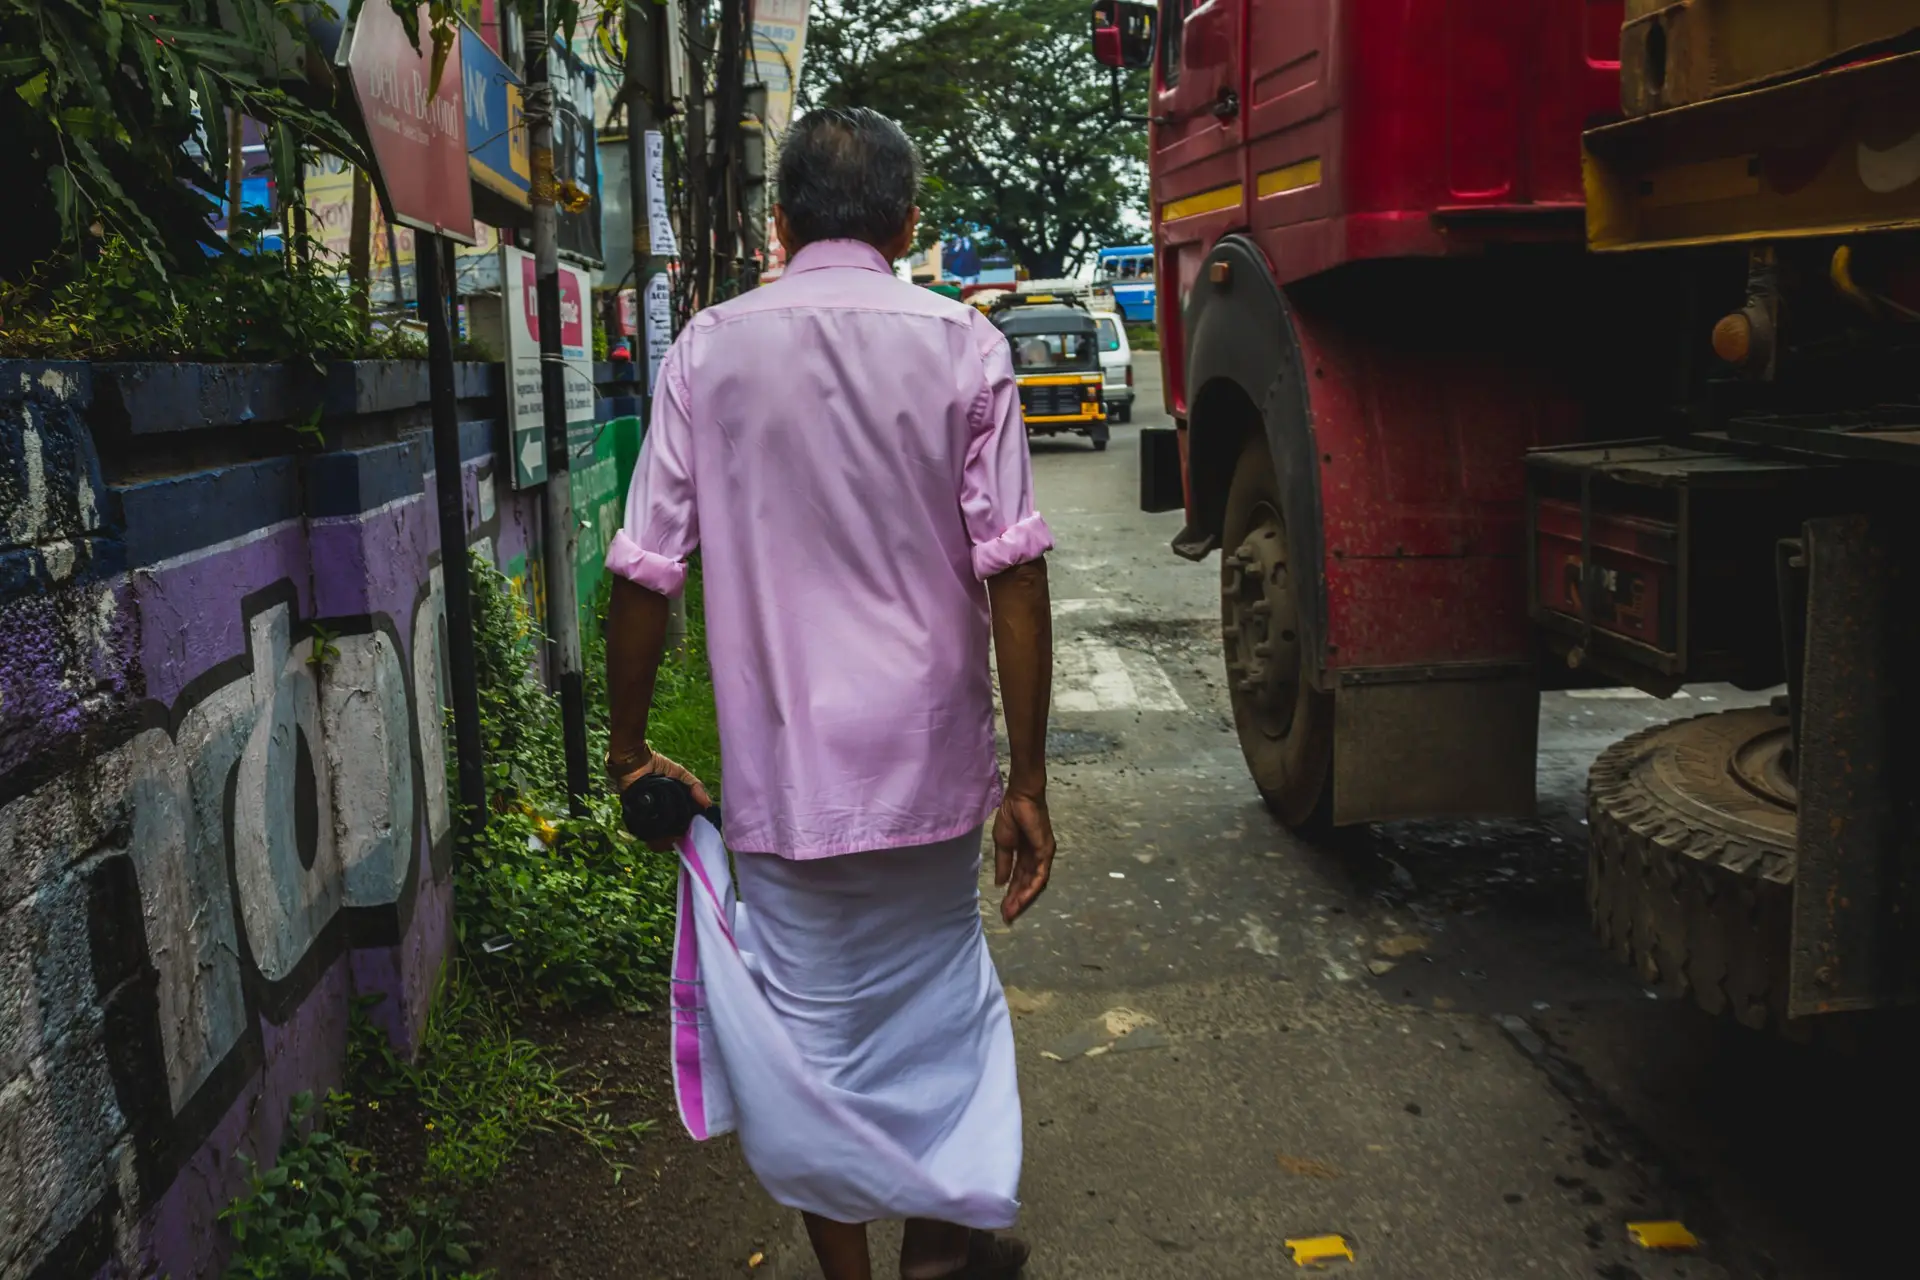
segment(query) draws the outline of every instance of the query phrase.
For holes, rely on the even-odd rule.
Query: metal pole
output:
[[[480,722],[463,481],[450,332],[441,257],[443,242],[438,235],[415,232],[416,264],[421,316],[428,329],[431,422],[452,699],[462,840],[476,832],[486,822],[486,799],[482,732]]]
[[[704,55],[707,27],[700,4],[688,4],[685,29],[690,32],[687,82],[688,102],[685,134],[686,186],[691,195],[688,205],[687,245],[683,246],[683,265],[689,284],[692,311],[705,306],[712,300],[712,237],[710,227],[710,139],[707,127],[708,99],[706,88],[707,61]]]
[[[568,371],[562,355],[553,144],[555,108],[549,69],[551,34],[543,4],[540,23],[527,36],[529,72],[527,106],[532,169],[531,202],[542,369],[543,409],[548,474],[545,485],[544,556],[550,672],[554,673],[561,703],[567,786],[571,811],[583,815],[591,774],[587,750],[579,618],[575,573],[577,530],[571,495],[570,452],[566,404]]]
[[[657,6],[638,0],[628,0],[624,13],[625,25],[629,187],[632,251],[640,320],[636,337],[634,367],[640,371],[644,401],[643,424],[650,423],[652,405],[651,362],[646,350],[646,301],[650,282],[667,271],[667,260],[652,253],[651,223],[645,150],[645,134],[656,127],[664,114],[658,106],[666,95],[664,32],[665,24]],[[685,644],[686,625],[684,596],[671,599],[666,639],[668,652],[679,651]]]

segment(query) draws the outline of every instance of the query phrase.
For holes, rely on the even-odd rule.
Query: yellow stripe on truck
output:
[[[1235,183],[1230,185],[1203,192],[1166,203],[1161,208],[1162,221],[1172,221],[1233,208],[1242,203],[1244,191],[1242,184]]]
[[[1320,158],[1314,157],[1261,173],[1256,180],[1256,194],[1259,199],[1318,185],[1322,180],[1322,164]]]

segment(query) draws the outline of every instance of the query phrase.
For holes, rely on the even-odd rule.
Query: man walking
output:
[[[607,632],[612,721],[609,772],[619,787],[655,772],[698,781],[646,745],[647,719],[671,598],[699,547],[724,767],[723,812],[741,903],[751,912],[757,984],[814,1095],[846,1128],[815,1144],[773,1141],[780,1119],[740,1125],[745,1156],[776,1198],[802,1211],[826,1280],[869,1280],[867,1220],[906,1218],[900,1274],[908,1280],[1015,1276],[1027,1247],[992,1231],[1012,1225],[1022,1152],[1010,1015],[979,924],[981,831],[990,813],[1001,917],[1013,922],[1046,888],[1055,847],[1045,795],[1044,740],[1052,670],[1045,523],[1033,509],[1026,437],[1007,344],[976,310],[895,279],[890,264],[910,250],[917,222],[918,157],[897,124],[869,110],[819,110],[793,124],[780,150],[777,229],[791,256],[781,281],[698,314],[662,362],[650,429],[608,565],[615,578]],[[1004,795],[996,757],[988,637],[992,637],[1011,757]],[[743,1118],[755,1099],[734,1097]]]

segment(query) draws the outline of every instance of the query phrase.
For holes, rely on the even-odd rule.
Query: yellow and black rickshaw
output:
[[[1075,299],[1066,295],[1019,293],[997,300],[989,317],[1010,343],[1025,425],[1031,437],[1071,432],[1088,437],[1097,452],[1107,449],[1109,432],[1102,392],[1102,374],[1098,356],[1097,322]]]

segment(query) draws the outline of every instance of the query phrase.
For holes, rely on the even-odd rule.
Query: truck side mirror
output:
[[[1146,68],[1153,60],[1155,11],[1153,5],[1122,0],[1099,0],[1091,10],[1094,55],[1096,62],[1116,70]]]

